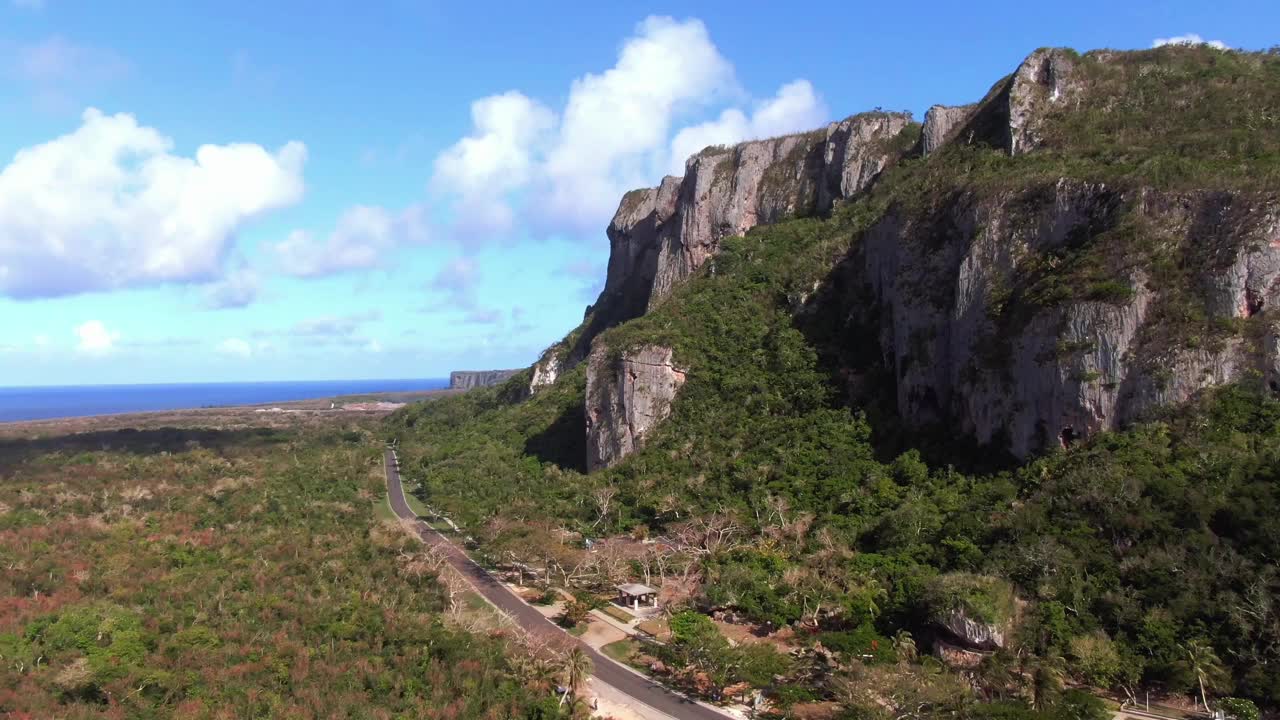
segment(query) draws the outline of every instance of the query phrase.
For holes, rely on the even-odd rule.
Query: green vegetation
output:
[[[478,626],[469,608],[453,605],[420,545],[394,523],[376,520],[372,507],[385,507],[377,446],[345,442],[341,430],[249,431],[167,429],[0,442],[0,616],[0,715],[22,718],[427,717],[560,717],[553,692],[542,684],[522,650],[494,636],[472,635],[461,628]]]
[[[1153,363],[1169,348],[1202,346],[1230,334],[1255,332],[1254,322],[1210,323],[1194,275],[1232,249],[1227,236],[1192,244],[1155,225],[1129,194],[1143,187],[1198,202],[1206,187],[1248,199],[1279,185],[1280,132],[1242,132],[1243,127],[1273,129],[1280,102],[1280,56],[1223,53],[1206,48],[1166,48],[1117,56],[1085,55],[1077,63],[1087,88],[1077,103],[1047,118],[1043,150],[1015,157],[978,139],[887,170],[868,195],[825,218],[797,219],[728,239],[707,268],[647,315],[607,331],[595,340],[615,353],[649,343],[669,346],[688,375],[669,416],[639,451],[614,468],[584,475],[584,366],[526,400],[519,377],[506,386],[406,408],[392,417],[387,430],[404,441],[406,464],[426,478],[423,493],[500,556],[539,567],[561,580],[606,585],[620,571],[702,581],[674,600],[678,613],[663,654],[676,682],[708,698],[741,681],[767,690],[779,704],[834,699],[853,717],[886,716],[889,707],[918,715],[980,717],[1101,717],[1105,710],[1085,694],[1062,690],[1068,680],[1131,694],[1142,688],[1216,698],[1226,693],[1280,707],[1280,572],[1280,403],[1255,381],[1219,389],[1139,424],[1018,465],[925,432],[905,432],[892,412],[893,375],[882,365],[874,328],[850,326],[851,308],[873,304],[865,298],[805,303],[826,282],[841,282],[844,260],[858,257],[862,235],[886,217],[924,221],[979,199],[1032,213],[1045,209],[1060,181],[1107,185],[1087,226],[1057,249],[1029,252],[1006,287],[993,288],[986,361],[999,368],[1011,337],[1037,314],[1068,302],[1127,303],[1140,288],[1129,280],[1142,273],[1157,296],[1141,343]],[[788,628],[834,652],[841,664],[803,677],[736,655],[704,614],[719,609],[768,630]],[[1006,648],[981,658],[972,686],[925,656],[943,608],[1010,627]],[[665,540],[613,567],[582,548],[581,537],[627,536]],[[855,369],[878,394],[851,408],[842,369]],[[1057,355],[1085,352],[1089,343],[1062,340]],[[910,242],[937,242],[924,232]]]
[[[1001,626],[1009,624],[1013,619],[1016,607],[1013,588],[1005,581],[999,578],[975,575],[962,572],[954,572],[935,577],[926,590],[925,602],[934,615],[944,615],[957,611],[961,612],[967,617],[982,623]]]

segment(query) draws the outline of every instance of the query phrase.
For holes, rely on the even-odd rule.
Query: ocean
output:
[[[0,388],[0,422],[221,406],[250,405],[373,393],[417,391],[448,388],[449,379],[424,379],[308,381],[286,382],[65,386],[21,387]]]

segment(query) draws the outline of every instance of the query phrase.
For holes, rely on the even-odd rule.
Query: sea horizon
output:
[[[297,380],[283,381],[223,381],[184,383],[166,383],[0,386],[0,423],[145,412],[240,406],[319,399],[347,395],[405,392],[445,389],[449,384],[448,378],[403,378],[394,379]]]

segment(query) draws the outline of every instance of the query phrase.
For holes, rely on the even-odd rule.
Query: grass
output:
[[[632,659],[640,653],[640,643],[632,638],[627,638],[603,646],[600,651],[610,658],[624,664],[629,664]]]
[[[427,517],[431,515],[430,511],[424,503],[412,492],[406,489],[404,493],[407,505],[409,506],[410,510],[420,517]]]
[[[606,604],[601,609],[604,613],[617,620],[629,624],[635,620],[635,616],[613,604]]]
[[[664,620],[647,620],[637,624],[636,629],[649,635],[656,638],[661,637],[669,632],[669,627]]]
[[[374,503],[374,513],[376,520],[397,522],[398,518],[390,506],[389,497],[385,493],[378,502]]]

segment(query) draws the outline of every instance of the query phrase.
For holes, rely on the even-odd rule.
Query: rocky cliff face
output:
[[[934,618],[934,623],[961,643],[966,649],[987,650],[997,650],[1006,646],[1005,628],[992,624],[981,622],[972,618],[962,609],[955,609]]]
[[[491,370],[487,371],[455,371],[450,374],[450,389],[466,390],[497,385],[505,381],[521,370]]]
[[[1251,370],[1276,378],[1276,346],[1242,337],[1206,338],[1199,348],[1179,347],[1163,336],[1176,303],[1205,308],[1212,324],[1251,318],[1280,301],[1280,209],[1254,204],[1255,198],[1208,192],[1168,194],[1149,191],[1117,192],[1098,184],[1062,181],[1046,192],[981,199],[963,196],[935,216],[890,213],[867,233],[852,281],[869,283],[879,308],[880,345],[886,365],[896,373],[898,411],[913,424],[945,423],[983,443],[1002,441],[1019,457],[1057,442],[1064,445],[1102,430],[1113,429],[1157,407],[1184,401],[1203,388],[1243,378]],[[1027,294],[1010,299],[1008,292],[1037,270],[1033,258],[1067,257],[1072,241],[1087,233],[1105,233],[1121,226],[1156,229],[1168,247],[1203,251],[1205,262],[1188,288],[1161,287],[1141,266],[1122,271],[1109,283],[1070,290],[1075,297],[1042,305]]]
[[[611,250],[605,287],[589,312],[582,332],[574,339],[551,349],[536,363],[531,392],[547,384],[545,380],[577,365],[590,353],[592,340],[603,330],[644,314],[717,253],[723,238],[742,234],[754,226],[827,211],[837,202],[859,194],[900,152],[893,143],[911,122],[908,114],[877,112],[854,116],[812,132],[707,149],[688,159],[684,177],[665,177],[658,187],[627,192],[607,230]]]
[[[729,148],[709,148],[689,159],[683,179],[666,178],[658,188],[636,191],[625,196],[608,230],[612,249],[606,288],[596,306],[612,305],[623,316],[639,314],[655,305],[717,253],[723,238],[741,234],[753,227],[792,217],[827,212],[836,201],[859,194],[897,155],[892,142],[911,122],[908,114],[874,113],[851,117],[819,131],[745,143]]]
[[[1259,372],[1278,390],[1276,324],[1263,313],[1280,301],[1280,204],[1274,194],[1212,191],[1165,192],[1064,179],[991,195],[967,190],[929,208],[894,208],[867,232],[843,282],[849,287],[869,287],[878,313],[879,340],[885,363],[897,377],[897,407],[906,420],[917,425],[947,423],[955,433],[1006,446],[1019,458],[1048,446],[1069,444],[1093,433],[1118,427],[1158,407],[1185,401],[1205,387],[1235,381]],[[977,108],[932,108],[922,136],[923,151],[933,153],[945,142],[967,142],[977,133],[998,139],[1012,156],[1040,147],[1048,118],[1087,89],[1075,76],[1074,55],[1060,50],[1037,50]],[[1070,273],[1070,262],[1087,252],[1107,263],[1090,277]],[[845,312],[853,316],[867,309],[864,294],[844,297]],[[1215,333],[1205,327],[1228,328],[1248,319],[1251,331]],[[1183,267],[1174,272],[1153,269],[1153,256]],[[1056,275],[1066,287],[1044,291]]]
[[[977,105],[949,106],[936,105],[931,107],[926,113],[922,129],[921,146],[921,153],[926,156],[935,152],[939,149],[950,139],[957,129],[965,125],[972,115]]]
[[[608,348],[601,346],[594,349],[588,360],[587,375],[586,406],[589,471],[610,466],[641,447],[649,433],[669,415],[671,403],[685,380],[685,372],[673,365],[671,348],[647,346],[619,354],[611,353]]]
[[[922,199],[891,195],[880,218],[851,242],[854,249],[826,280],[793,304],[796,312],[846,318],[845,347],[878,340],[879,354],[893,374],[898,413],[911,425],[943,424],[957,434],[1005,446],[1019,456],[1117,427],[1155,408],[1186,400],[1203,388],[1259,374],[1280,392],[1280,326],[1273,317],[1280,298],[1280,198],[1274,193],[1212,190],[1159,191],[1132,181],[1121,186],[1064,177],[1053,179],[1037,168],[1026,183],[971,184],[967,171],[954,177],[954,190]],[[669,356],[652,347],[614,361],[591,343],[601,331],[650,311],[719,252],[723,238],[790,217],[825,213],[840,201],[859,197],[888,166],[913,155],[922,163],[945,162],[948,145],[978,145],[1002,149],[1010,159],[1062,150],[1059,120],[1089,103],[1090,79],[1116,55],[1103,53],[1087,60],[1068,50],[1046,49],[1033,53],[978,104],[930,108],[915,146],[906,143],[909,116],[880,112],[855,116],[813,132],[705,150],[689,159],[683,178],[667,177],[656,187],[627,193],[608,229],[611,251],[606,285],[580,332],[548,351],[534,368],[531,391],[550,383],[588,356],[591,467],[609,466],[638,446],[680,386]],[[635,404],[635,398],[652,396],[655,405]]]

